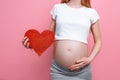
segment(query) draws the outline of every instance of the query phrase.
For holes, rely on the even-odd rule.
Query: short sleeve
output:
[[[56,5],[54,5],[50,13],[53,19],[56,19],[57,9],[56,10]]]
[[[94,8],[93,11],[91,15],[92,17],[91,18],[91,22],[92,24],[96,22],[96,21],[100,19],[100,17],[96,10]]]

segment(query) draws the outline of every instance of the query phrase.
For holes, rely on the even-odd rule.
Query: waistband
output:
[[[67,68],[62,66],[63,65],[58,64],[53,58],[52,62],[52,66],[53,65],[63,71],[70,72],[79,72],[89,67],[91,66],[89,65],[88,65],[81,69],[75,70],[71,70]]]

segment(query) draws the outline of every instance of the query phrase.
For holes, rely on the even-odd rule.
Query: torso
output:
[[[68,7],[66,4],[57,4],[53,9],[51,13],[53,16],[53,17],[56,21],[55,35],[54,58],[56,62],[65,67],[68,67],[76,63],[75,62],[75,61],[87,56],[88,56],[87,44],[87,40],[89,33],[91,24],[95,22],[95,21],[100,18],[99,17],[94,9],[90,8],[84,7],[77,9]]]
[[[83,43],[79,42],[81,41],[66,40],[57,40],[59,41],[55,41],[55,45],[54,48],[55,46],[54,51],[54,58],[56,62],[65,67],[68,67],[76,63],[75,62],[75,61],[82,58],[82,57],[86,57],[88,52],[87,49],[87,44]]]

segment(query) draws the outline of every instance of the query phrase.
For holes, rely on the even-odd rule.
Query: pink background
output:
[[[57,0],[0,0],[0,51],[0,80],[49,80],[50,78],[49,73],[50,61],[52,57],[52,46],[45,51],[43,55],[39,57],[35,52],[28,49],[26,49],[22,46],[21,41],[26,30],[33,28],[37,29],[37,30],[41,31],[48,28],[50,24],[50,11],[52,7],[54,4],[60,2]],[[119,33],[120,35],[120,29],[119,25],[120,21],[120,7],[119,5],[120,1],[118,0],[117,1],[111,0],[92,0],[92,4],[94,8],[96,8],[98,12],[101,17],[100,23],[100,27],[102,36],[103,46],[101,51],[99,54],[92,63],[93,76],[93,80],[120,80],[120,61],[119,63],[120,57],[120,38]],[[89,49],[91,49],[93,41],[92,40],[92,36],[90,33],[89,42],[90,40]]]

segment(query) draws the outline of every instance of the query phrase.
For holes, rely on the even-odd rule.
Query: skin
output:
[[[65,40],[59,40],[55,41],[54,49],[54,53],[53,57],[56,61],[57,62],[63,66],[69,68],[67,69],[73,70],[80,69],[91,63],[99,52],[101,48],[102,44],[100,32],[99,25],[99,20],[97,21],[93,24],[91,26],[91,31],[93,35],[94,41],[94,45],[90,53],[90,55],[88,55],[88,53],[87,44],[83,43],[79,41]],[[66,4],[69,6],[74,8],[78,8],[82,7],[81,2],[80,4],[81,0],[71,0]],[[51,20],[50,29],[51,31],[55,32],[56,21],[53,19]],[[22,41],[24,46],[27,48],[29,48],[29,39],[26,37],[24,37],[23,41]]]

